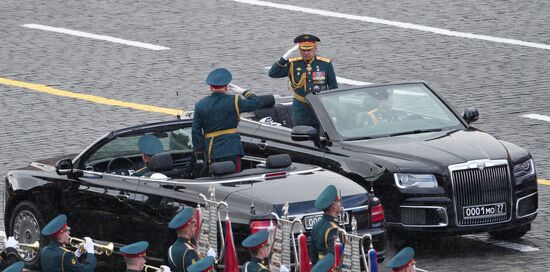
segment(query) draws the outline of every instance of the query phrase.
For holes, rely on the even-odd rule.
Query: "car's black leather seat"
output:
[[[281,124],[286,127],[291,128],[293,127],[292,120],[292,116],[291,109],[292,105],[276,104],[272,107],[259,109],[254,112],[256,120],[260,120],[266,117],[271,117],[273,121]]]
[[[161,173],[169,177],[177,177],[183,173],[183,169],[175,168],[174,160],[171,153],[166,152],[164,153],[160,153],[153,156],[149,162],[147,168],[148,172],[144,175],[148,177],[154,173]]]

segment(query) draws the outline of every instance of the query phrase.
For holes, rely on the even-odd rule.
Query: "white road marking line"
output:
[[[539,251],[539,249],[538,248],[526,245],[507,241],[490,239],[488,236],[470,235],[464,235],[464,237],[482,242],[498,246],[509,249],[516,250],[522,252],[530,252]]]
[[[99,40],[107,41],[115,43],[123,44],[131,46],[139,47],[157,51],[160,50],[169,50],[170,48],[162,46],[123,39],[113,37],[104,35],[99,35],[80,31],[63,28],[53,27],[44,25],[34,24],[25,24],[20,26],[23,27],[48,31],[65,34],[81,37],[89,38]]]
[[[525,115],[520,115],[523,117],[533,119],[549,122],[550,122],[550,116],[543,115],[537,114],[523,114]]]
[[[348,19],[397,27],[402,28],[434,33],[442,35],[458,37],[462,38],[475,39],[506,44],[518,45],[528,47],[550,50],[550,45],[505,38],[469,33],[415,24],[389,20],[372,17],[355,15],[310,8],[284,4],[279,4],[265,1],[255,0],[230,0],[236,2],[246,4],[268,7],[300,12],[338,18]]]

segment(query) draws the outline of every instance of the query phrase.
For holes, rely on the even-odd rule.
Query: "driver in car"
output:
[[[403,120],[402,112],[393,109],[393,92],[389,90],[380,89],[376,89],[368,93],[364,98],[363,103],[363,107],[365,110],[357,115],[357,125],[362,127],[394,122],[397,121]]]
[[[163,146],[160,140],[156,136],[148,134],[149,135],[142,135],[138,141],[138,147],[142,154],[143,167],[138,170],[131,175],[133,176],[142,176],[148,171],[147,166],[152,157],[157,154],[163,152]]]

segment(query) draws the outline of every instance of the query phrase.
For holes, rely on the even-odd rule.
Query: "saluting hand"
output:
[[[292,53],[298,49],[299,45],[297,44],[294,46],[285,53],[282,57],[283,59],[288,60],[288,58]]]

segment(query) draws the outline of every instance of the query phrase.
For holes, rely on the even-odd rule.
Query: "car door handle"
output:
[[[269,145],[264,141],[261,141],[261,142],[257,144],[259,149],[261,150],[265,150]]]
[[[116,195],[116,198],[120,201],[122,202],[128,200],[130,197],[130,195],[126,193],[122,192],[120,192],[120,193]]]

